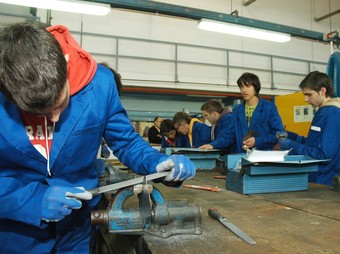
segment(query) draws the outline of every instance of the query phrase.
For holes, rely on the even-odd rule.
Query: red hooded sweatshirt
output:
[[[47,29],[58,41],[63,51],[64,55],[69,54],[68,69],[68,78],[70,86],[70,94],[71,96],[78,92],[89,83],[95,74],[97,68],[97,64],[90,54],[83,50],[72,36],[67,28],[62,25],[48,27]],[[32,144],[41,154],[47,158],[52,145],[53,135],[53,123],[47,119],[47,127],[45,123],[45,117],[39,117],[22,111],[22,116],[27,134]],[[48,144],[46,141],[46,135],[48,140]]]

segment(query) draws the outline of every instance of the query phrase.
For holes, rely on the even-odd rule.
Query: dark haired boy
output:
[[[195,176],[195,165],[186,157],[173,155],[169,157],[152,148],[134,129],[120,101],[112,71],[96,63],[92,56],[82,49],[64,26],[46,27],[36,23],[16,23],[0,28],[0,116],[1,120],[0,137],[0,253],[89,253],[90,234],[91,230],[90,212],[98,203],[100,196],[94,197],[88,191],[98,186],[98,176],[95,164],[98,149],[103,138],[121,162],[139,174],[144,175],[164,171],[170,171],[164,181],[180,181]],[[74,193],[81,199],[74,198]]]
[[[177,132],[173,125],[173,123],[171,119],[167,119],[163,120],[160,127],[160,131],[162,135],[162,148],[171,147],[188,147],[189,145],[189,139],[187,135],[183,135]]]
[[[292,132],[288,132],[288,138],[286,139],[279,140],[279,149],[284,150],[292,149],[291,154],[300,154],[309,156],[315,159],[327,159],[331,161],[319,165],[317,172],[311,172],[309,175],[309,181],[321,184],[332,185],[332,180],[335,175],[340,175],[340,155],[339,151],[340,147],[340,98],[332,98],[334,89],[333,88],[331,79],[327,74],[317,71],[313,71],[306,76],[302,81],[299,86],[305,96],[305,101],[317,110],[313,118],[310,129],[306,138],[298,135]]]
[[[283,126],[282,121],[278,113],[276,106],[272,103],[259,97],[261,86],[258,76],[252,73],[243,73],[237,81],[237,83],[243,98],[243,103],[235,107],[233,111],[233,117],[235,132],[235,152],[240,153],[255,147],[261,150],[272,150],[277,143],[276,134],[279,131],[283,130]]]

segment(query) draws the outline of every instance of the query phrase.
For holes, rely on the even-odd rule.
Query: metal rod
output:
[[[115,67],[117,72],[119,72],[119,50],[120,42],[119,38],[116,38],[116,56],[115,54],[116,59],[115,63],[116,65]]]
[[[51,25],[52,16],[51,15],[51,10],[47,10],[46,17],[46,23],[49,25]]]
[[[314,18],[315,21],[318,22],[330,17],[339,13],[340,13],[340,9],[337,10],[332,12],[318,18]]]
[[[249,1],[244,1],[243,5],[246,6],[247,6],[255,2],[257,0],[247,0]]]

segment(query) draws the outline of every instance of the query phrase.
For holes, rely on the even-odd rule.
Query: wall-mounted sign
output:
[[[294,106],[294,122],[311,122],[314,116],[314,114],[316,110],[310,105],[305,105],[301,106]]]

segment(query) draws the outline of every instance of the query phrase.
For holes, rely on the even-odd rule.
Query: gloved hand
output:
[[[184,180],[192,178],[195,174],[196,172],[196,168],[192,161],[187,157],[183,155],[171,155],[166,159],[162,158],[159,163],[156,167],[156,171],[159,172],[170,171],[168,175],[165,177],[164,181],[170,182],[171,181],[184,181]]]
[[[92,198],[92,194],[86,191],[82,188],[69,187],[59,186],[50,186],[46,191],[43,197],[42,204],[42,209],[41,216],[42,220],[49,222],[53,221],[54,222],[61,220],[72,212],[72,209],[78,209],[82,207],[82,202],[78,199],[73,196],[78,197],[82,199],[88,200]],[[74,197],[68,197],[68,195],[72,196]]]
[[[293,141],[289,140],[291,139],[285,138],[287,139],[279,139],[279,150],[290,150],[293,146]]]
[[[277,131],[276,133],[276,137],[279,141],[282,140],[289,138],[288,137],[288,133],[285,131]]]

